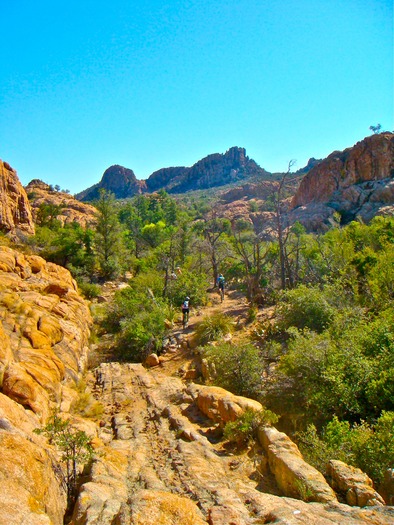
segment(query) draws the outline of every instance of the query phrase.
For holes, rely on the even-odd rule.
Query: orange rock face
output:
[[[46,440],[32,431],[44,423],[54,408],[58,407],[84,369],[91,318],[88,306],[78,294],[76,284],[68,271],[37,256],[24,255],[7,247],[0,247],[0,445],[2,457],[0,468],[0,523],[14,524],[21,523],[32,525],[62,525],[66,505],[66,497],[56,465],[55,451],[49,448]]]
[[[316,166],[310,170],[303,180],[293,200],[292,207],[307,205],[312,202],[326,202],[333,198],[333,194],[337,191],[341,192],[353,185],[369,182],[375,182],[393,178],[394,162],[394,133],[383,133],[370,136],[359,142],[353,147],[340,152],[334,152]]]
[[[53,405],[61,401],[61,382],[75,380],[83,367],[91,319],[88,307],[78,294],[76,285],[69,272],[63,268],[35,256],[25,256],[7,247],[0,247],[0,317],[2,321],[0,359],[0,371],[3,378],[2,391],[23,406],[30,409],[44,421]]]
[[[16,171],[11,168],[8,164],[0,160],[0,231],[16,233],[18,230],[25,234],[34,234],[35,230],[30,205],[26,193],[17,176]]]

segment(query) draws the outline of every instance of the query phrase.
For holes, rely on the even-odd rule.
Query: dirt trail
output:
[[[281,497],[274,481],[265,467],[260,450],[248,451],[239,454],[227,449],[218,438],[217,428],[197,408],[193,395],[193,384],[180,379],[179,369],[194,359],[188,348],[179,348],[176,352],[165,354],[159,366],[148,369],[139,364],[103,363],[95,369],[92,389],[105,408],[99,435],[104,444],[93,466],[91,477],[82,487],[73,518],[73,525],[242,525],[270,523],[293,525],[333,525],[388,524],[387,518],[371,512],[369,517],[355,509],[337,504],[310,504],[294,499]],[[215,304],[199,313],[193,312],[187,334],[191,334],[201,317],[219,310],[236,316],[245,315],[247,304],[238,296],[229,294],[223,304]],[[176,326],[173,334],[180,331]]]

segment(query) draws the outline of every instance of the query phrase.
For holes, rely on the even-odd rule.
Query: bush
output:
[[[79,289],[83,296],[84,297],[89,300],[96,298],[101,294],[101,288],[98,284],[90,283],[81,280],[77,280]]]
[[[214,366],[216,374],[212,381],[216,385],[226,389],[235,394],[255,399],[260,400],[262,392],[262,387],[263,363],[258,349],[254,346],[250,344],[238,345],[233,345],[229,343],[223,343],[217,346],[207,347],[203,350],[204,355]]]
[[[50,443],[54,445],[62,452],[61,461],[65,466],[65,470],[64,479],[67,490],[67,499],[68,507],[70,510],[75,502],[78,476],[79,471],[82,466],[90,463],[94,457],[95,454],[91,440],[85,432],[77,429],[72,426],[69,420],[63,420],[55,414],[46,426],[42,428],[33,430],[38,434],[43,434],[48,438]]]
[[[216,341],[228,334],[232,332],[233,328],[233,324],[232,319],[228,316],[224,314],[219,312],[214,314],[210,316],[206,316],[199,324],[196,330],[196,334],[197,340],[199,344],[204,345],[212,341]]]
[[[191,306],[194,307],[205,305],[207,301],[207,296],[206,292],[208,284],[207,279],[205,274],[199,274],[191,271],[183,270],[181,274],[174,280],[169,280],[167,291],[167,297],[170,303],[176,306],[180,306],[184,300],[186,296],[189,296],[191,300]]]
[[[138,313],[121,321],[121,332],[118,338],[117,345],[117,353],[121,359],[134,362],[142,362],[151,352],[157,352],[161,347],[165,329],[166,309],[159,306],[148,311],[142,310]]]
[[[393,466],[394,462],[394,412],[383,412],[374,426],[363,422],[352,426],[346,421],[340,421],[336,416],[326,425],[320,436],[313,425],[309,426],[306,432],[301,432],[296,435],[297,442],[305,459],[324,474],[329,459],[337,459],[361,469],[369,475],[376,485],[383,481],[385,471]]]
[[[278,309],[279,323],[283,331],[292,326],[300,329],[308,328],[319,333],[329,326],[334,316],[334,310],[325,297],[324,293],[318,287],[309,287],[301,285],[295,289],[284,292],[281,299]]]
[[[260,426],[275,424],[278,420],[278,416],[269,410],[256,411],[248,408],[242,415],[233,422],[228,422],[225,426],[223,435],[225,439],[240,446],[246,446],[252,441],[257,438],[257,433]]]

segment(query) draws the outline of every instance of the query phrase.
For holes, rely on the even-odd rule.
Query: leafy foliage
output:
[[[262,394],[262,387],[263,365],[259,351],[253,344],[235,345],[228,343],[223,343],[216,346],[206,347],[203,352],[208,361],[214,365],[215,373],[213,380],[216,385],[226,389],[237,395],[250,397],[260,401]]]
[[[338,459],[360,468],[365,472],[378,484],[383,481],[385,471],[394,465],[394,412],[383,411],[376,423],[372,425],[365,422],[358,424],[350,425],[348,421],[340,421],[336,416],[326,425],[319,437],[315,425],[310,425],[306,431],[297,434],[297,438],[301,451],[307,460],[324,474],[329,459]]]
[[[248,408],[244,413],[233,422],[229,422],[225,425],[223,435],[224,439],[234,443],[238,446],[246,446],[252,441],[257,438],[257,433],[260,426],[267,425],[275,424],[278,420],[278,416],[269,410],[264,409],[260,411],[256,411]]]
[[[296,289],[284,291],[278,306],[278,312],[279,322],[283,329],[294,327],[301,329],[307,328],[321,333],[330,323],[334,314],[334,309],[328,302],[324,294],[319,288],[303,285],[299,285]]]

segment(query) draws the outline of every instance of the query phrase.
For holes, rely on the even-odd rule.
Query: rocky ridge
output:
[[[12,169],[9,164],[0,160],[0,230],[7,233],[14,234],[19,232],[23,234],[34,234],[35,230],[33,219],[28,199],[25,191],[19,180],[16,171]]]
[[[100,194],[101,189],[105,190],[114,194],[117,199],[129,198],[135,195],[146,191],[146,185],[145,181],[139,181],[132,170],[119,165],[113,165],[105,171],[100,182],[76,195],[77,199],[84,202],[92,201],[98,199]]]
[[[111,192],[119,199],[131,197],[137,194],[147,192],[154,192],[162,189],[170,193],[182,193],[193,190],[206,189],[221,186],[238,181],[247,179],[253,176],[263,178],[267,178],[270,174],[258,166],[256,162],[246,156],[246,149],[237,147],[232,147],[224,154],[211,154],[197,162],[191,167],[173,167],[161,169],[151,174],[146,181],[138,180],[132,170],[117,165],[109,168],[105,171],[101,181],[97,184],[76,195],[79,200],[84,201],[92,200],[98,197],[101,188]]]
[[[62,191],[56,191],[49,185],[39,180],[34,179],[25,188],[28,197],[34,220],[37,224],[40,209],[43,205],[47,205],[58,208],[56,215],[56,219],[60,222],[62,226],[73,223],[77,223],[84,228],[91,227],[95,225],[97,221],[97,212],[96,208],[88,204],[81,202],[71,195]]]

